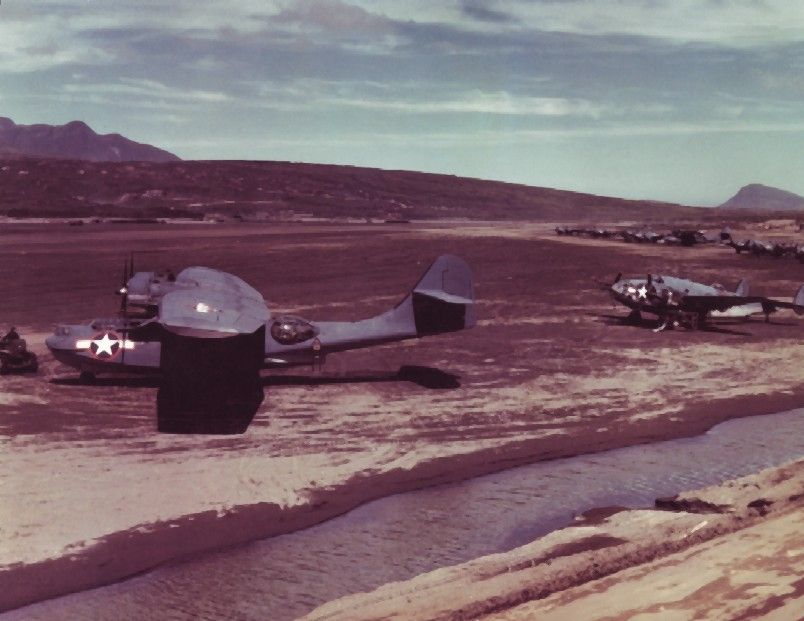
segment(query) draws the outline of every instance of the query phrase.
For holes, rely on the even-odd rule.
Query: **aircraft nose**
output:
[[[54,350],[65,349],[69,348],[68,343],[71,337],[60,334],[57,332],[46,337],[45,343],[49,350],[53,351]]]

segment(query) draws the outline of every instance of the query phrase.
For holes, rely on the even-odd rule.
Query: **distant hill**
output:
[[[721,205],[720,208],[731,208],[776,211],[804,210],[804,197],[776,188],[759,184],[749,184],[740,189],[737,194]]]
[[[307,217],[405,220],[414,219],[533,220],[561,223],[631,220],[641,222],[675,222],[685,218],[700,219],[714,210],[658,202],[631,200],[448,175],[330,165],[253,161],[186,161],[159,163],[143,162],[95,162],[33,158],[0,159],[0,215],[20,216],[79,216],[106,215],[140,217],[186,216],[255,217],[287,220]]]
[[[58,126],[42,124],[26,125],[17,125],[10,118],[0,117],[0,156],[32,156],[99,161],[142,161],[159,162],[180,161],[178,157],[164,150],[145,144],[132,141],[118,134],[99,135],[82,121],[74,121]]]

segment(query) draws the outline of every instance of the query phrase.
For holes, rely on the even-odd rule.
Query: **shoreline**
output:
[[[568,434],[529,439],[465,453],[422,460],[410,468],[394,468],[378,473],[371,471],[358,472],[337,485],[312,490],[306,503],[285,507],[269,502],[238,505],[226,510],[210,510],[161,521],[139,524],[128,529],[104,535],[93,544],[78,551],[65,550],[60,556],[31,563],[14,563],[0,567],[0,613],[44,600],[117,582],[163,565],[193,556],[300,530],[325,521],[379,498],[436,485],[455,482],[532,463],[621,448],[627,446],[700,435],[718,424],[733,419],[793,410],[804,402],[804,384],[792,391],[752,397],[734,397],[686,407],[669,420],[647,420],[633,422],[624,429],[590,432],[574,437]]]
[[[804,557],[801,547],[804,497],[804,459],[800,459],[701,489],[687,491],[655,501],[655,508],[639,509],[602,508],[587,512],[568,527],[552,532],[518,548],[425,573],[406,581],[388,583],[368,593],[356,593],[325,603],[301,618],[353,621],[383,618],[426,621],[480,618],[497,621],[533,619],[597,619],[626,618],[663,610],[677,618],[710,618],[713,609],[730,618],[753,618],[753,613],[795,608],[804,591],[800,570]]]

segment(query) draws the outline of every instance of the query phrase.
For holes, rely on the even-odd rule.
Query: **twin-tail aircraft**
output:
[[[655,315],[659,318],[659,325],[654,331],[680,326],[690,329],[703,328],[709,320],[715,318],[746,318],[754,314],[764,314],[767,322],[770,314],[781,308],[793,309],[799,315],[804,314],[804,284],[799,288],[791,303],[758,296],[749,296],[749,284],[743,278],[733,293],[719,284],[707,285],[672,276],[648,274],[645,278],[622,279],[619,273],[613,283],[601,286],[610,293],[614,301],[632,309],[628,319],[634,322],[640,322],[642,312]]]
[[[266,368],[321,364],[327,354],[471,328],[476,321],[473,279],[469,266],[457,256],[444,255],[437,258],[411,292],[397,306],[375,317],[353,322],[315,322],[291,315],[272,317],[261,294],[237,276],[205,267],[189,267],[180,272],[133,272],[133,261],[124,268],[120,318],[95,320],[85,325],[60,325],[45,342],[57,360],[80,371],[82,379],[89,382],[99,373],[153,374],[160,377],[157,398],[158,430],[173,433],[244,433],[264,398],[260,371]]]

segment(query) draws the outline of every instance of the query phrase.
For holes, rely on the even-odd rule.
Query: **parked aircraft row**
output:
[[[436,259],[410,293],[395,307],[375,317],[353,322],[316,322],[292,315],[272,316],[261,294],[237,276],[205,267],[189,267],[176,274],[170,271],[134,271],[133,260],[125,265],[119,291],[121,300],[119,316],[80,324],[59,325],[45,342],[55,359],[78,370],[83,381],[90,382],[100,373],[148,374],[158,376],[157,415],[159,431],[178,433],[244,433],[264,398],[260,374],[261,369],[302,365],[319,366],[330,353],[472,328],[476,321],[474,285],[470,267],[459,257],[444,255]],[[791,303],[749,294],[748,284],[743,280],[734,291],[672,276],[650,274],[644,277],[623,279],[619,274],[612,283],[603,285],[614,300],[630,310],[629,320],[638,321],[645,312],[659,317],[659,330],[677,327],[697,330],[716,317],[746,317],[759,312],[767,316],[784,307],[804,315],[804,285],[798,290]],[[3,356],[23,355],[24,343],[13,329],[4,341]]]
[[[700,230],[680,229],[664,232],[659,232],[648,230],[616,230],[597,228],[592,229],[562,226],[555,227],[557,235],[568,236],[582,236],[594,238],[613,239],[631,243],[652,243],[685,246],[691,246],[704,243],[716,243],[718,239],[708,237],[705,232]]]
[[[795,242],[769,241],[750,239],[739,241],[734,240],[728,227],[724,228],[717,237],[708,236],[704,230],[676,229],[672,231],[660,232],[645,229],[637,230],[632,229],[622,230],[558,226],[554,229],[558,235],[586,237],[597,239],[612,239],[632,243],[649,243],[684,246],[719,243],[732,248],[739,254],[744,252],[756,256],[767,256],[776,258],[789,257],[804,263],[804,244]]]
[[[739,254],[744,252],[756,256],[768,256],[776,258],[786,257],[795,259],[804,264],[804,244],[792,242],[773,242],[754,239],[749,239],[738,242],[730,239],[725,243],[731,247]]]

